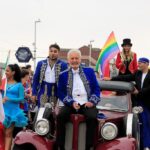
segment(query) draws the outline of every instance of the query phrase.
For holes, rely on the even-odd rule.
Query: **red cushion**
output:
[[[85,120],[85,116],[80,114],[71,114],[70,117],[71,122],[77,121],[80,122],[84,122]]]

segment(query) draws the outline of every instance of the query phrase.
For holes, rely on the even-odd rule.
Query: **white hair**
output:
[[[73,49],[69,50],[69,52],[67,53],[67,57],[68,59],[71,54],[72,53],[78,53],[81,59],[81,51],[77,49]]]

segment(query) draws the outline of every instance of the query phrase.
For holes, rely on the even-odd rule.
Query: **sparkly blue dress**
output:
[[[9,99],[3,104],[4,108],[5,116],[5,121],[4,119],[3,125],[7,128],[9,128],[13,123],[15,126],[16,127],[23,127],[27,125],[27,118],[26,118],[24,113],[22,109],[20,107],[20,102],[23,101],[24,101],[24,88],[22,84],[23,83],[14,83],[12,84],[7,84],[6,89],[6,97]]]

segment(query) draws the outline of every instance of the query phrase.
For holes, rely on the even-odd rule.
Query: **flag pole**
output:
[[[10,58],[10,54],[11,50],[9,50],[8,54],[5,65],[4,66],[4,71],[3,78],[5,75],[6,68],[7,66]],[[4,97],[6,97],[6,92],[7,82],[7,78],[5,76],[5,80],[4,91]]]

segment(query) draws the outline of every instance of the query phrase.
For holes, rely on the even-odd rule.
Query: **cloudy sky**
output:
[[[8,51],[11,50],[11,62],[16,62],[14,55],[15,52],[19,46],[26,46],[33,50],[34,34],[34,22],[40,18],[41,22],[37,24],[37,56],[47,56],[48,50],[49,45],[56,42],[63,48],[78,48],[84,45],[89,45],[90,40],[94,40],[93,47],[101,48],[104,44],[107,38],[111,31],[114,31],[117,41],[120,47],[123,38],[131,38],[133,45],[133,51],[137,52],[139,58],[140,57],[145,56],[150,58],[150,0],[0,0],[0,44],[0,61],[5,61]]]

